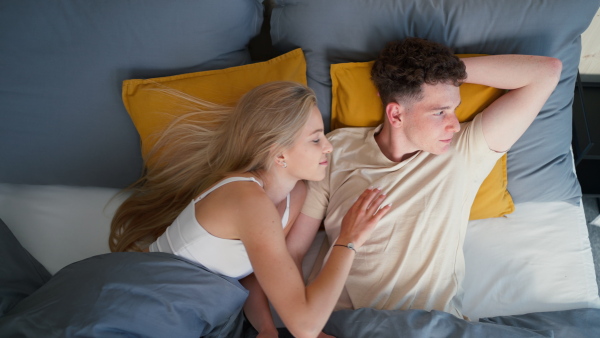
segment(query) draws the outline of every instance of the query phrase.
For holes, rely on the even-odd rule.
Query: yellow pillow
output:
[[[163,94],[157,93],[154,89],[169,87],[209,102],[226,105],[233,105],[244,94],[256,86],[269,82],[282,80],[299,82],[306,85],[306,63],[302,49],[296,49],[292,51],[270,60],[236,67],[142,80],[136,79],[123,81],[122,98],[125,106],[141,138],[142,154],[147,154],[155,142],[156,136],[168,126],[172,120],[183,113],[179,100],[171,100]]]
[[[376,126],[383,122],[383,107],[376,88],[370,79],[370,71],[374,62],[364,62],[360,63],[331,64],[332,95],[331,128]],[[514,204],[510,195],[507,190],[507,172],[506,165],[507,157],[505,153],[498,161],[479,189],[470,213],[470,220],[497,217],[514,212]],[[485,86],[464,83],[460,88],[462,102],[456,111],[459,121],[469,121],[478,113],[503,94],[503,90]],[[475,55],[457,55],[461,57],[477,56]]]

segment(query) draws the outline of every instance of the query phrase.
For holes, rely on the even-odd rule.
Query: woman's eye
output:
[[[312,140],[313,143],[319,143],[320,141],[320,139],[315,139],[317,140]]]

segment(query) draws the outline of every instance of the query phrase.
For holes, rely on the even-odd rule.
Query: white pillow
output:
[[[116,198],[108,204],[119,190],[107,188],[27,185],[0,184],[0,217],[7,225],[22,245],[52,274],[69,264],[95,255],[109,252],[108,239],[110,228],[110,221],[117,207],[124,199]]]
[[[583,207],[570,204],[566,202],[529,202],[516,205],[513,213],[504,217],[471,221],[468,228],[464,247],[466,266],[466,274],[464,284],[463,313],[473,319],[486,317],[572,309],[577,308],[600,307],[595,271]]]

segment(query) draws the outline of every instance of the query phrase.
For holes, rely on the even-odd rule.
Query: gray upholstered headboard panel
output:
[[[0,182],[10,183],[79,185],[115,187],[126,187],[139,177],[142,167],[138,135],[121,101],[121,82],[130,78],[146,78],[236,66],[250,62],[247,46],[251,38],[258,34],[263,20],[262,0],[228,0],[210,1],[182,0],[165,2],[160,0],[81,1],[77,0],[8,0],[0,3]]]
[[[509,152],[508,163],[509,190],[515,202],[568,200],[575,203],[581,196],[580,188],[572,169],[571,145],[571,107],[575,80],[580,57],[580,34],[587,28],[598,8],[599,0],[507,0],[503,1],[483,0],[398,0],[376,1],[352,0],[277,0],[271,18],[271,33],[274,46],[281,53],[301,46],[306,55],[308,83],[317,93],[321,110],[327,123],[330,118],[331,84],[328,66],[333,63],[366,61],[374,59],[379,51],[388,41],[415,36],[443,43],[453,48],[456,53],[506,54],[511,53],[553,56],[563,60],[563,73],[559,85],[535,121],[525,134]]]

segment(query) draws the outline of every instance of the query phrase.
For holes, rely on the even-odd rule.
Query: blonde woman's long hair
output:
[[[112,219],[109,246],[111,251],[141,251],[160,236],[190,202],[208,188],[231,173],[257,172],[269,169],[273,162],[273,156],[290,147],[307,121],[312,107],[316,105],[315,92],[305,86],[294,82],[271,82],[255,88],[244,95],[234,107],[219,106],[177,94],[174,90],[166,90],[168,94],[178,96],[199,106],[196,111],[184,114],[176,119],[158,139],[154,147],[144,159],[145,171],[141,178],[125,191],[131,194],[120,206]]]

